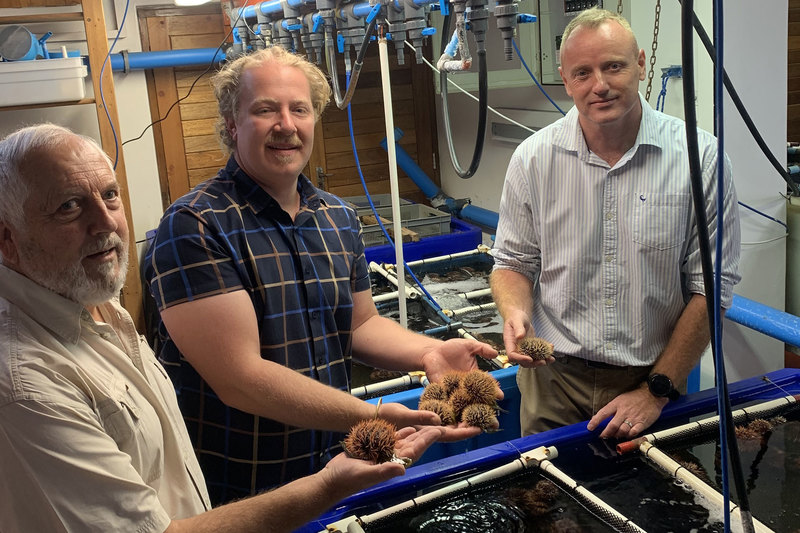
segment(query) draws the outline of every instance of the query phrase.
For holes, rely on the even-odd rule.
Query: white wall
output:
[[[148,131],[140,140],[127,144],[124,148],[124,154],[134,226],[133,233],[137,241],[143,241],[148,230],[156,227],[162,213],[160,189],[152,130]],[[24,125],[47,121],[62,125],[99,140],[99,130],[94,105],[87,104],[26,110],[0,111],[0,135],[4,135]],[[115,72],[114,79],[121,132],[117,132],[120,143],[138,136],[150,122],[150,116],[144,71],[127,73]],[[62,44],[69,50],[77,49],[86,55],[86,46],[81,22],[26,25],[37,37],[49,30],[55,34],[47,43],[50,51],[57,51]],[[115,45],[114,53],[124,50],[136,52],[141,50],[135,6],[149,4],[164,4],[163,0],[133,0],[129,8],[122,35]],[[121,20],[125,5],[124,0],[105,0],[107,27],[112,36],[109,40],[110,47],[117,28],[117,21]],[[36,13],[43,9],[0,9],[0,15]],[[88,76],[85,83],[87,96],[93,95]]]
[[[787,0],[760,3],[758,17],[753,16],[753,4],[742,0],[725,1],[724,63],[727,72],[756,125],[778,159],[785,165],[787,30],[786,26]],[[742,280],[735,293],[778,309],[784,309],[785,279],[785,243],[782,226],[741,208],[742,232]],[[727,96],[724,111],[726,152],[731,157],[739,200],[780,220],[785,220],[784,183],[758,149]],[[477,175],[467,180],[460,179],[451,167],[439,108],[439,122],[442,189],[455,198],[470,197],[476,205],[494,210],[498,208],[505,169],[515,144],[493,141],[489,135]],[[783,343],[726,320],[723,351],[729,380],[734,380],[783,367]],[[676,1],[662,1],[656,65],[650,100],[654,107],[661,88],[661,67],[681,64],[680,35],[680,4]],[[450,94],[452,128],[462,168],[469,164],[477,121],[477,104],[463,95]],[[701,127],[713,132],[713,65],[699,39],[695,38],[697,116]],[[533,84],[525,88],[490,91],[489,105],[537,110],[553,110],[552,106]],[[654,0],[631,1],[631,23],[641,47],[646,51],[648,70],[653,40]],[[664,111],[677,116],[684,116],[681,80],[670,80]],[[551,96],[565,111],[572,105],[561,86],[545,86]],[[710,3],[697,3],[698,15],[713,40]],[[702,388],[713,384],[713,362],[708,353],[702,365]],[[647,84],[643,82],[640,89],[644,93]]]

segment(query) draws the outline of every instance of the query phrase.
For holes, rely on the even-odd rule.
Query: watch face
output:
[[[666,376],[662,374],[654,374],[648,377],[648,384],[651,391],[655,396],[663,397],[667,397],[673,389],[672,384],[670,379]]]

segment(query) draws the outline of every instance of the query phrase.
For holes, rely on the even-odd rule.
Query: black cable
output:
[[[752,120],[743,103],[739,97],[726,71],[723,70],[723,81],[726,89],[731,99],[750,133],[764,155],[785,181],[786,181],[794,196],[800,196],[800,186],[797,185],[786,170],[772,153]],[[715,49],[705,30],[696,15],[692,11],[692,24],[712,61],[715,62]],[[682,0],[677,1],[682,4]]]
[[[193,81],[186,95],[176,100],[168,109],[164,116],[152,122],[145,127],[139,136],[126,140],[120,145],[123,146],[131,142],[141,139],[148,129],[161,122],[167,119],[173,108],[182,101],[189,97],[196,84],[204,75],[208,73],[217,62],[215,59],[231,35],[235,27],[235,25],[242,16],[244,8],[247,4],[246,1],[239,13],[239,17],[235,22],[231,24],[231,28],[222,41],[213,53],[211,61],[204,71]]]
[[[715,337],[717,329],[715,322],[713,268],[703,193],[703,185],[697,137],[697,122],[694,99],[693,33],[691,29],[694,16],[693,7],[693,0],[680,0],[682,5],[681,16],[682,63],[684,107],[689,162],[693,201],[697,223],[699,250],[700,251],[710,333],[712,341]],[[732,412],[725,374],[724,361],[720,360],[722,378],[716,385],[724,403],[724,413],[718,413],[727,422],[726,435],[733,475],[743,519],[749,516],[752,529],[752,519],[736,437],[731,412]],[[724,165],[724,154],[717,154],[717,165]],[[715,365],[717,361],[715,343],[711,343]],[[718,210],[721,214],[722,206],[717,206]]]
[[[442,109],[445,131],[451,158],[454,168],[459,177],[466,179],[472,177],[479,166],[484,144],[488,111],[488,76],[485,49],[481,48],[477,53],[478,57],[479,95],[479,112],[478,127],[472,159],[469,168],[465,171],[461,168],[453,145],[449,114],[449,108],[447,94],[447,72],[440,71],[440,92],[442,104]],[[442,37],[440,54],[444,54],[448,43],[446,37],[449,33],[451,15],[447,14],[443,19]]]

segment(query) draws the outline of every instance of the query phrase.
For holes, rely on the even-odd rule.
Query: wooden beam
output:
[[[108,53],[108,44],[102,0],[84,0],[82,13],[85,30],[92,83],[94,92],[102,147],[113,161],[116,159],[116,176],[121,188],[121,198],[124,204],[129,231],[129,262],[126,283],[122,291],[121,301],[132,317],[138,330],[143,332],[145,328],[141,281],[128,184],[123,154],[118,142],[120,131],[112,70],[109,63],[104,70],[103,65]],[[102,93],[105,100],[105,110],[100,97]]]

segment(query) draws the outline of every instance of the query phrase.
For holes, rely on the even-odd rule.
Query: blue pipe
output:
[[[734,294],[732,306],[725,314],[725,318],[796,347],[800,347],[800,318],[741,296]]]
[[[145,69],[207,65],[213,62],[224,61],[226,54],[218,48],[201,48],[194,49],[142,52],[135,52],[127,53],[128,70],[137,69]],[[123,53],[117,53],[110,56],[112,70],[116,71],[125,70],[125,57]]]
[[[239,15],[245,18],[256,18],[258,9],[263,15],[282,14],[283,10],[280,0],[268,0],[255,5],[239,9]],[[354,13],[357,18],[365,17],[372,8],[368,2],[364,2],[354,5]],[[313,0],[303,1],[305,0],[288,0],[289,6],[297,8],[302,6],[307,3],[313,3]],[[439,0],[414,0],[414,5],[425,5],[437,2]],[[397,0],[394,1],[396,9],[400,10],[402,6]]]
[[[398,165],[412,180],[429,199],[441,194],[441,190],[416,163],[400,145],[395,142],[395,147]],[[394,128],[395,137],[396,141],[403,137],[403,131],[399,128]],[[379,142],[382,148],[388,151],[387,140],[385,137]]]
[[[473,222],[481,226],[492,229],[496,231],[499,221],[499,214],[496,212],[476,206],[471,204],[467,204],[460,210],[459,217],[470,222]]]

